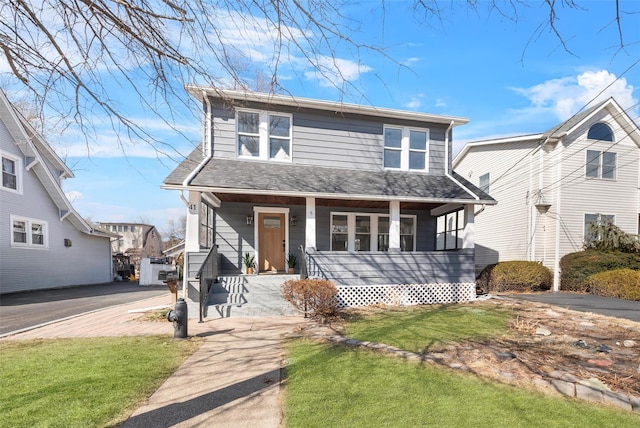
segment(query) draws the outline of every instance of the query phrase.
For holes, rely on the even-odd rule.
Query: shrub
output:
[[[547,290],[551,288],[553,276],[550,270],[538,262],[524,261],[509,261],[487,266],[478,277],[477,282],[478,287],[487,291],[532,291]]]
[[[585,249],[609,250],[620,251],[630,253],[636,253],[640,252],[640,243],[635,235],[628,234],[611,222],[609,218],[599,215],[598,220],[588,224],[587,229],[587,238],[585,244]]]
[[[586,281],[588,277],[597,273],[618,269],[625,269],[640,270],[640,255],[636,253],[628,253],[620,251],[600,251],[592,249],[588,249],[580,252],[566,254],[560,261],[561,277],[560,288],[565,291],[572,291],[585,292],[589,291],[589,287]]]
[[[640,301],[640,271],[629,269],[618,269],[616,270],[602,272],[589,276],[585,281],[592,294],[623,299]]]
[[[337,298],[338,291],[335,285],[331,281],[319,279],[300,279],[298,280],[289,280],[284,283],[282,287],[284,298],[292,304],[297,309],[303,312],[306,316],[325,318],[336,315],[337,311]]]

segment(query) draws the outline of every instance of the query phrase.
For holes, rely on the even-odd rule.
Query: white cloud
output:
[[[359,79],[362,74],[372,71],[372,68],[363,64],[347,59],[336,58],[328,56],[324,56],[317,61],[315,69],[304,72],[305,77],[310,80],[317,80],[321,86],[328,87],[340,87],[343,83],[353,81]]]
[[[535,113],[542,112],[546,114],[551,113],[561,121],[565,121],[588,104],[593,105],[611,97],[615,98],[618,103],[633,116],[637,115],[638,109],[637,105],[638,101],[633,95],[634,87],[628,83],[624,77],[619,78],[605,69],[596,71],[587,71],[579,75],[549,80],[529,88],[514,88],[514,91],[528,98],[532,106],[520,112]]]
[[[423,104],[424,94],[420,93],[414,96],[406,103],[404,105],[405,108],[410,109],[416,110],[420,108]]]

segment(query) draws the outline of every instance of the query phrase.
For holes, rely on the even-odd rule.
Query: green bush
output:
[[[628,253],[620,251],[600,251],[592,249],[588,249],[583,251],[567,254],[560,260],[561,278],[560,290],[566,291],[589,292],[589,287],[585,280],[590,276],[602,272],[619,269],[625,269],[640,270],[640,255],[636,253]]]
[[[487,292],[492,291],[502,292],[503,291],[533,291],[546,290],[550,289],[553,281],[553,276],[550,270],[538,262],[524,261],[507,261],[487,266],[481,273],[476,281],[477,287]]]
[[[629,269],[618,269],[613,271],[602,272],[589,276],[585,281],[592,294],[623,299],[640,301],[640,271]]]
[[[305,317],[310,316],[314,318],[328,318],[337,314],[338,303],[336,298],[338,293],[337,287],[330,281],[319,279],[299,279],[297,280],[289,280],[284,283],[282,287],[284,298],[291,303],[297,309],[304,313]]]

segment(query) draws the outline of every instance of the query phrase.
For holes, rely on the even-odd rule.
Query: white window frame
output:
[[[585,171],[584,169],[585,178],[590,179],[594,179],[615,181],[617,179],[618,163],[618,159],[617,152],[611,152],[607,150],[592,150],[588,149],[585,153]],[[604,155],[606,153],[615,155],[615,163],[613,171],[613,177],[603,177]],[[586,174],[589,168],[589,152],[598,153],[598,159],[597,176],[592,176]]]
[[[347,252],[356,252],[356,217],[365,216],[370,218],[370,252],[384,252],[378,248],[378,221],[380,217],[390,217],[389,213],[348,212],[347,212],[336,211],[330,213],[330,251],[342,251],[333,249],[333,228],[334,216],[347,216]],[[402,214],[399,218],[408,218],[412,219],[413,227],[412,233],[413,239],[413,248],[405,251],[416,251],[416,244],[417,216],[408,214],[406,215]]]
[[[408,127],[389,125],[384,125],[383,132],[383,169],[394,170],[429,172],[429,159],[430,137],[430,130],[426,128]],[[402,131],[401,144],[401,148],[389,147],[386,146],[386,129],[396,129]],[[413,131],[418,132],[422,132],[426,134],[426,142],[425,149],[412,149],[410,145],[410,133]],[[385,166],[385,154],[387,150],[398,151],[400,152],[400,167],[393,167]],[[424,169],[420,169],[410,168],[410,157],[411,153],[424,153]]]
[[[292,162],[293,130],[293,115],[291,114],[272,111],[265,111],[249,109],[237,109],[235,118],[236,120],[235,140],[236,152],[237,157],[245,159],[263,160],[267,160],[279,162]],[[259,115],[259,130],[258,134],[246,133],[240,133],[239,128],[239,115],[242,113],[251,113]],[[269,134],[270,124],[270,116],[280,116],[289,118],[289,133],[288,137],[278,136],[273,136]],[[238,140],[240,135],[247,135],[258,136],[259,141],[258,146],[258,156],[242,154]],[[288,158],[283,158],[271,157],[270,148],[270,142],[271,138],[282,141],[289,140]]]
[[[5,187],[3,178],[0,178],[0,189],[9,192],[19,194],[23,194],[23,175],[22,158],[13,154],[2,151],[0,151],[0,158],[5,158],[9,160],[14,162],[15,166],[16,185],[16,189]]]
[[[465,213],[464,209],[460,209],[448,212],[436,217],[436,251],[452,251],[459,250],[464,248],[465,218]],[[453,216],[454,223],[450,229],[447,220]],[[453,239],[453,246],[450,246],[447,238],[450,234]],[[444,223],[444,227],[441,231],[441,218]],[[441,235],[444,239],[441,244],[440,239]]]
[[[35,219],[21,216],[11,215],[10,218],[10,226],[11,246],[15,248],[44,249],[48,249],[49,245],[48,226],[48,222],[43,220]],[[25,222],[26,236],[26,242],[16,242],[14,238],[14,221]],[[43,244],[34,244],[33,241],[32,225],[42,225]]]
[[[595,222],[600,223],[602,217],[606,217],[611,219],[611,223],[615,225],[616,223],[616,215],[614,214],[592,213],[587,213],[586,211],[583,215],[583,242],[587,242],[587,217],[588,215],[597,217],[596,218]]]

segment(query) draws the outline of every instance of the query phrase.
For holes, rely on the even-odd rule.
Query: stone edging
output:
[[[558,392],[564,395],[593,402],[603,402],[617,406],[626,410],[640,413],[640,398],[635,396],[623,393],[610,391],[603,384],[601,387],[586,380],[581,379],[567,372],[556,370],[543,376],[544,385],[551,387]],[[306,336],[310,339],[331,342],[353,347],[365,348],[397,357],[418,362],[427,362],[441,364],[437,355],[418,354],[381,343],[362,341],[338,335],[328,335],[321,333],[312,333]],[[452,364],[446,366],[453,369],[470,370],[463,364]]]

